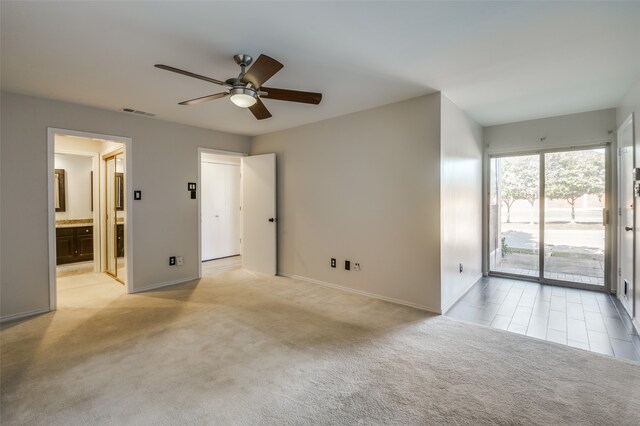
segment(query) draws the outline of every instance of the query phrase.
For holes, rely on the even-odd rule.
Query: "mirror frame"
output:
[[[54,206],[58,205],[60,207],[55,207],[55,212],[65,212],[66,210],[65,175],[65,169],[55,169],[54,184],[57,180],[58,188],[57,195],[58,197],[57,204],[54,198]],[[55,198],[55,191],[54,196]]]

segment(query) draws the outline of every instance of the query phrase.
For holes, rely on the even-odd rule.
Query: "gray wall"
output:
[[[482,276],[482,162],[483,158],[482,141],[482,128],[443,94],[441,106],[441,282],[441,298],[442,310],[446,311]],[[463,272],[459,273],[459,263],[463,263]]]
[[[197,146],[241,152],[249,152],[250,138],[88,107],[7,93],[1,93],[1,191],[0,204],[3,210],[0,217],[1,245],[1,296],[0,313],[2,317],[46,309],[49,305],[48,253],[47,238],[47,128],[52,127],[132,138],[133,187],[143,190],[143,199],[133,204],[134,266],[133,287],[134,291],[167,282],[198,277],[197,243],[197,201],[189,199],[186,183],[197,179]],[[185,265],[180,267],[168,267],[169,255],[184,255]]]
[[[276,152],[278,167],[278,269],[281,274],[299,277],[413,305],[437,312],[440,306],[440,94],[434,94],[288,130],[255,137],[252,143],[252,154]],[[344,271],[344,259],[361,263],[361,271]],[[338,258],[338,269],[330,268],[330,257]]]

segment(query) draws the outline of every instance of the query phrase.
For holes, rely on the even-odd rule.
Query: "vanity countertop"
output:
[[[83,226],[93,226],[93,219],[69,219],[65,220],[57,220],[56,223],[56,228],[82,227]]]

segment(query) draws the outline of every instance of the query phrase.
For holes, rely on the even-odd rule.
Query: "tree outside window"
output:
[[[545,194],[548,199],[564,199],[571,207],[571,222],[575,224],[575,209],[576,201],[581,197],[588,194],[596,195],[600,199],[605,191],[605,166],[602,154],[593,150],[575,151],[545,154]]]

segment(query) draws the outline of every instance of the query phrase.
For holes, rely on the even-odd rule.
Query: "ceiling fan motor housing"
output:
[[[235,62],[242,67],[247,67],[252,63],[253,59],[250,55],[242,54],[235,54],[234,57]]]

